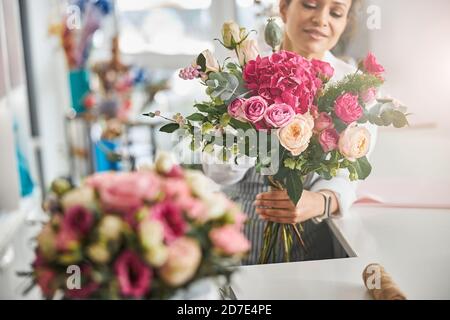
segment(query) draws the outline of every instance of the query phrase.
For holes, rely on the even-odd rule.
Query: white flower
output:
[[[238,46],[238,56],[240,65],[243,66],[248,62],[257,58],[259,54],[259,51],[257,43],[255,40],[247,39]]]
[[[169,173],[172,168],[176,165],[176,162],[174,157],[171,153],[165,152],[159,152],[157,158],[156,156],[155,167],[156,171],[161,174],[165,174]]]
[[[167,260],[169,252],[167,247],[161,244],[148,249],[145,255],[145,260],[151,265],[156,268],[158,268],[165,264]]]
[[[164,237],[164,230],[163,226],[160,222],[152,220],[146,220],[141,222],[139,226],[139,237],[140,241],[144,248],[149,249],[159,246],[162,244]]]
[[[118,240],[121,234],[123,226],[123,224],[122,220],[118,217],[111,215],[107,215],[101,220],[98,231],[99,231],[100,238],[101,238],[105,240]]]
[[[74,206],[82,206],[88,208],[92,206],[95,201],[95,193],[93,189],[89,187],[81,187],[70,191],[63,196],[61,202],[64,209],[66,210]]]

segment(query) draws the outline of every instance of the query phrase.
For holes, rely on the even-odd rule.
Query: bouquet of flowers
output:
[[[330,64],[317,60],[310,61],[295,53],[286,51],[277,51],[281,44],[283,32],[274,20],[269,20],[265,32],[265,40],[273,50],[271,55],[262,57],[258,51],[256,41],[249,38],[250,33],[233,22],[224,23],[221,43],[237,55],[238,61],[226,60],[221,66],[209,51],[201,53],[194,64],[180,71],[180,76],[185,79],[199,78],[211,100],[195,104],[196,112],[184,118],[178,115],[162,128],[162,132],[173,132],[180,128],[193,137],[191,145],[194,150],[200,148],[205,152],[211,152],[217,148],[221,148],[220,156],[225,160],[243,155],[256,158],[256,169],[267,176],[272,187],[286,190],[293,203],[297,204],[302,195],[304,178],[308,175],[315,173],[328,180],[336,176],[339,170],[348,170],[350,180],[365,180],[371,172],[371,166],[366,156],[371,142],[370,132],[363,124],[369,123],[379,126],[393,126],[400,128],[408,125],[405,108],[389,100],[376,100],[377,90],[384,82],[383,75],[384,69],[371,53],[360,64],[356,72],[335,83],[328,82],[334,76],[334,70]],[[266,229],[261,263],[268,263],[279,234],[283,237],[285,260],[289,261],[294,235],[301,242],[301,225],[283,225],[268,223]],[[286,232],[291,227],[294,233]],[[149,113],[153,117],[161,114]]]
[[[166,155],[160,155],[153,170],[128,173],[108,173],[95,175],[87,178],[83,186],[76,188],[64,179],[53,183],[51,196],[47,200],[44,207],[50,214],[50,219],[37,238],[36,258],[32,266],[34,271],[25,275],[32,276],[33,285],[37,284],[46,298],[53,298],[58,291],[65,299],[167,299],[199,280],[223,275],[228,278],[231,274],[230,265],[236,264],[249,249],[250,244],[240,231],[245,217],[238,207],[222,194],[214,191],[214,183],[199,172],[183,170]],[[79,273],[79,279],[73,274],[76,269]]]

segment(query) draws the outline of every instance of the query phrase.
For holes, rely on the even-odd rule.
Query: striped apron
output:
[[[254,265],[259,263],[259,259],[263,244],[263,235],[265,226],[267,222],[260,219],[256,213],[253,203],[259,193],[268,192],[270,187],[265,177],[256,172],[255,167],[248,171],[243,179],[238,183],[232,186],[226,187],[223,191],[234,201],[240,204],[242,209],[247,216],[247,221],[244,228],[245,235],[251,241],[252,247],[250,253],[242,262],[243,265]],[[310,220],[302,224],[304,229],[302,236],[305,245],[305,249],[300,245],[294,236],[294,244],[292,249],[291,262],[298,261],[320,260],[335,258],[336,244],[327,223],[322,223],[317,225]],[[283,246],[280,241],[275,250],[275,259],[274,263],[284,263]],[[310,188],[314,182],[311,174],[307,178],[304,184],[305,189]]]

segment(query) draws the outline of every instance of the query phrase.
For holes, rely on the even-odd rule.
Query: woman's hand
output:
[[[276,190],[258,194],[254,203],[256,207],[256,212],[262,219],[273,222],[284,224],[292,224],[301,223],[311,219],[322,215],[324,211],[324,197],[319,193],[304,190],[302,196],[297,205],[294,204],[290,199],[286,191]]]

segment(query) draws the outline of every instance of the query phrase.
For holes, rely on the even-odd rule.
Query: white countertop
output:
[[[362,279],[362,272],[369,263],[379,263],[383,265],[409,299],[450,299],[450,210],[354,207],[349,216],[331,221],[330,226],[337,237],[352,258],[331,260],[241,267],[233,278],[233,288],[238,299],[251,300],[285,299],[370,299]]]

